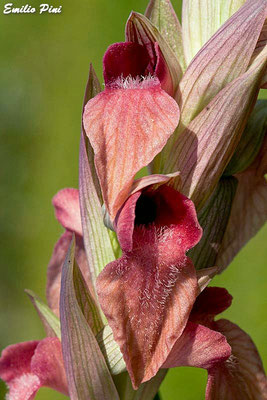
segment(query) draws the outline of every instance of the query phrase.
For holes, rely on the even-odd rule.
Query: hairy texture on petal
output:
[[[176,56],[178,60],[183,71],[186,69],[182,41],[182,29],[179,21],[170,1],[171,0],[150,0],[150,2],[145,13],[145,15],[158,29]]]
[[[192,120],[210,101],[215,95],[229,83],[246,71],[255,47],[266,16],[267,9],[265,0],[248,0],[244,6],[225,23],[199,52],[192,61],[181,81],[178,94],[179,99],[178,102],[181,108],[181,129],[188,125]]]
[[[101,306],[113,331],[115,339],[119,345],[135,388],[139,386],[141,382],[147,381],[153,377],[167,357],[176,340],[181,334],[186,324],[189,314],[197,293],[197,282],[194,268],[190,261],[179,252],[179,245],[180,235],[170,229],[160,232],[154,227],[146,230],[140,228],[135,230],[134,237],[134,246],[132,252],[124,254],[120,259],[107,265],[97,279],[97,289]],[[176,242],[178,251],[171,250]]]
[[[60,238],[56,244],[50,261],[48,266],[47,275],[47,280],[46,295],[48,304],[52,311],[59,317],[59,301],[60,295],[61,277],[62,267],[69,247],[71,242],[72,236],[72,232],[66,231]],[[89,270],[86,257],[83,241],[81,237],[77,235],[76,238],[76,251],[75,256],[81,270],[84,278],[92,293],[93,293]]]
[[[190,316],[190,321],[197,323],[204,324],[208,326],[212,326],[209,324],[213,321],[214,317],[229,308],[232,302],[232,297],[226,289],[218,287],[207,287],[197,298],[192,309]]]
[[[216,322],[216,329],[225,335],[232,348],[232,355],[227,361],[212,368],[209,371],[208,381],[206,393],[206,400],[218,400],[222,399],[233,400],[239,399],[250,400],[263,400],[267,398],[267,384],[261,360],[255,345],[247,334],[236,325],[226,320],[220,320]]]
[[[97,290],[101,306],[113,331],[115,339],[119,345],[132,380],[134,387],[154,376],[168,355],[173,345],[182,332],[186,324],[189,313],[199,290],[195,270],[191,262],[185,255],[186,251],[200,240],[201,234],[201,229],[197,221],[196,213],[192,202],[169,186],[164,184],[157,188],[149,187],[141,192],[134,193],[125,203],[117,222],[118,237],[122,244],[123,254],[121,258],[107,265],[98,277],[97,284]],[[153,210],[152,214],[153,220],[147,224],[142,222],[142,216],[146,219],[150,206]],[[132,243],[128,239],[132,234]],[[141,204],[137,206],[140,198]]]
[[[41,386],[41,384],[39,378],[35,375],[30,373],[28,374],[24,374],[15,379],[11,382],[9,392],[7,395],[7,400],[33,400],[35,397],[37,392]]]
[[[41,341],[26,342],[8,346],[2,353],[0,361],[0,376],[8,385],[10,390],[8,396],[8,400],[32,400],[40,387],[45,386],[50,387],[67,395],[68,391],[62,356],[60,340],[53,338],[47,338]]]
[[[179,110],[176,102],[161,89],[158,80],[149,78],[141,82],[134,80],[121,81],[116,83],[117,89],[107,89],[89,101],[86,105],[83,120],[86,133],[94,150],[96,167],[106,205],[112,220],[126,199],[131,187],[135,175],[140,169],[148,164],[163,147],[179,122]]]
[[[52,202],[55,209],[56,218],[64,228],[80,235],[82,235],[82,231],[80,211],[79,202],[79,193],[77,189],[67,188],[59,191],[53,198]]]
[[[145,76],[147,68],[149,61],[149,57],[145,47],[137,43],[129,42],[123,42],[121,43],[116,43],[109,46],[104,56],[103,62],[104,70],[104,76],[105,84],[107,85],[111,83],[115,80],[120,77],[126,78],[129,76],[135,78],[139,76]]]
[[[209,369],[219,362],[222,362],[229,358],[231,354],[231,348],[227,342],[225,336],[204,326],[189,322],[188,322],[182,335],[174,345],[167,359],[162,366],[164,368],[171,368],[181,366],[189,366]]]
[[[187,66],[201,48],[220,27],[223,23],[235,13],[245,2],[245,0],[184,0],[183,3],[182,17],[183,23],[183,38],[184,50]]]

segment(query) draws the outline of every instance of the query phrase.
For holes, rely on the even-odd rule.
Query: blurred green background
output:
[[[124,39],[124,25],[131,9],[144,13],[147,0],[75,0],[55,1],[54,6],[63,5],[62,14],[56,15],[23,14],[19,15],[3,15],[3,2],[1,6],[0,22],[2,34],[0,43],[1,59],[0,75],[1,89],[0,103],[1,125],[1,206],[0,210],[1,248],[0,315],[1,326],[0,335],[0,347],[17,342],[42,338],[44,334],[36,313],[23,291],[26,287],[33,290],[44,298],[46,278],[46,267],[54,245],[62,230],[54,219],[51,198],[58,190],[66,186],[77,187],[81,105],[90,61],[101,78],[102,57],[107,45]],[[264,301],[266,289],[267,228],[265,228],[246,246],[223,275],[216,278],[212,284],[226,287],[235,298],[231,310],[224,312],[225,316],[238,324],[251,335],[266,362],[266,318]],[[188,400],[204,399],[206,371],[189,368],[180,368],[170,371],[162,386],[161,393],[163,400],[179,399]],[[47,399],[56,400],[66,398],[48,389],[40,389],[37,400]],[[5,386],[1,381],[0,398],[4,398]],[[13,4],[17,7],[27,3],[18,0]],[[176,1],[175,8],[180,14],[180,4]],[[38,8],[39,3],[34,0],[30,4]]]

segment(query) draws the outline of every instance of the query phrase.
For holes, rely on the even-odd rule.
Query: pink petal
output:
[[[46,386],[63,393],[64,394],[68,395],[68,389],[66,377],[63,360],[61,345],[59,339],[55,338],[46,338],[39,342],[36,349],[31,361],[31,369],[32,373],[38,376],[41,382],[42,386]]]
[[[145,47],[137,43],[130,42],[114,43],[108,48],[104,56],[103,62],[104,70],[104,76],[105,84],[107,85],[115,81],[116,79],[121,77],[126,78],[129,76],[135,78],[138,76],[145,76],[147,67],[149,62],[149,57]]]
[[[176,91],[179,82],[182,76],[182,69],[175,55],[167,42],[155,26],[144,16],[136,12],[132,12],[127,22],[125,32],[126,40],[129,41],[141,44],[145,47],[149,55],[150,62],[147,70],[152,74],[156,71],[159,53],[155,47],[157,42],[162,55],[160,62],[162,67],[164,62],[164,75],[159,77],[160,81],[166,74],[172,81],[172,95]],[[165,79],[163,79],[162,84],[165,85]],[[164,86],[161,87],[165,90]]]
[[[167,359],[161,368],[171,368],[181,366],[189,366],[209,369],[219,362],[225,361],[231,354],[231,348],[227,342],[225,336],[215,331],[201,325],[190,322],[188,322],[182,335],[175,343]]]
[[[143,167],[149,164],[152,160],[162,149],[178,124],[179,116],[179,110],[176,102],[161,89],[158,79],[148,78],[142,81],[136,80],[117,80],[114,84],[114,88],[110,88],[99,94],[88,102],[85,108],[83,119],[85,129],[95,153],[95,163],[107,209],[112,220],[126,199],[129,192],[136,173]]]
[[[77,189],[67,188],[59,191],[53,198],[52,202],[55,208],[55,213],[57,219],[63,227],[82,236],[82,231],[80,211],[79,202],[79,194]]]
[[[173,180],[178,180],[179,178],[179,171],[171,174],[162,175],[164,174],[154,174],[142,177],[138,179],[137,179],[133,182],[129,196],[149,186],[154,185],[160,185],[164,183],[168,183],[170,185],[172,184]]]
[[[195,302],[190,315],[190,321],[197,322],[202,324],[209,325],[213,321],[214,317],[229,308],[232,302],[232,297],[226,289],[218,287],[207,287],[204,291],[200,293]]]
[[[157,42],[155,44],[155,52],[157,56],[157,63],[155,69],[155,73],[157,77],[160,81],[162,89],[167,92],[170,96],[174,96],[174,88],[172,78],[167,64],[164,58]]]
[[[47,280],[46,295],[49,306],[54,313],[59,317],[59,302],[61,282],[61,277],[62,267],[69,247],[71,242],[72,236],[72,232],[66,231],[60,238],[56,244],[50,261],[48,266],[47,275]],[[88,266],[84,247],[83,240],[78,234],[76,237],[76,258],[85,280],[90,289],[92,285],[90,278],[90,274]]]
[[[19,377],[14,379],[11,384],[10,387],[8,395],[8,400],[32,400],[34,399],[37,392],[41,386],[40,380],[39,379],[36,375],[32,374],[24,374]]]
[[[202,231],[197,221],[197,217],[193,203],[187,198],[166,184],[163,184],[155,190],[153,185],[142,191],[137,192],[128,198],[116,219],[117,234],[122,250],[127,251],[131,251],[132,245],[132,238],[135,220],[139,209],[144,208],[141,212],[146,214],[145,219],[150,209],[154,208],[155,216],[154,221],[157,226],[168,226],[172,224],[179,225],[181,237],[180,248],[181,252],[184,252],[195,245],[200,239]]]
[[[135,389],[143,382],[152,378],[166,359],[173,345],[182,332],[185,326],[197,293],[197,282],[194,267],[187,258],[178,251],[169,252],[174,245],[179,246],[180,235],[170,229],[166,229],[160,233],[154,226],[149,229],[135,229],[132,252],[126,253],[119,259],[107,265],[97,278],[97,289],[101,306],[113,331],[115,340],[119,345]]]
[[[254,344],[248,335],[236,325],[223,319],[216,322],[216,329],[225,335],[232,348],[232,356],[225,362],[214,367],[209,370],[208,382],[206,392],[206,400],[218,400],[222,399],[233,400],[239,399],[246,400],[262,400],[267,398],[267,384],[261,360],[257,350]]]
[[[122,352],[133,383],[135,387],[154,376],[168,355],[173,345],[184,329],[190,311],[198,291],[198,286],[195,270],[190,260],[185,256],[185,252],[199,241],[201,236],[201,229],[197,221],[196,213],[192,202],[169,186],[164,184],[155,189],[153,186],[133,194],[125,203],[117,221],[117,233],[122,246],[123,254],[121,258],[107,265],[97,279],[97,289],[100,303]]]
[[[8,346],[2,353],[0,361],[0,376],[9,386],[9,393],[8,398],[11,400],[32,400],[38,390],[41,386],[47,386],[59,391],[67,395],[68,393],[67,385],[61,350],[61,345],[59,340],[55,338],[47,338],[41,341],[26,342]]]
[[[34,353],[39,342],[37,341],[28,341],[30,342],[25,342],[8,346],[8,347],[3,350],[0,361],[0,375],[1,379],[8,383],[17,377],[22,375],[31,373],[31,360]]]
[[[141,191],[138,191],[129,197],[122,208],[117,215],[115,222],[115,226],[118,239],[122,250],[125,251],[131,251],[133,244],[133,236],[135,216],[135,212],[136,204],[141,195]]]

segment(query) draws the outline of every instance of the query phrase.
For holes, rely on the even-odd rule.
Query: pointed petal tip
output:
[[[55,209],[55,214],[57,219],[64,228],[76,233],[82,237],[82,231],[80,211],[79,200],[79,193],[77,189],[70,188],[66,188],[59,191],[52,199],[52,203]]]
[[[171,368],[181,366],[189,366],[208,369],[219,363],[223,362],[228,359],[231,354],[231,347],[227,342],[225,336],[220,333],[201,325],[193,323],[189,321],[183,333],[173,347],[167,359],[163,364],[163,368]]]
[[[84,127],[95,153],[95,163],[107,209],[113,221],[118,211],[128,196],[135,174],[142,168],[150,163],[156,154],[160,152],[175,129],[179,120],[179,109],[177,104],[167,93],[163,91],[153,78],[146,78],[139,87],[124,89],[108,89],[98,95],[87,103],[83,117]],[[133,81],[129,81],[132,86]]]

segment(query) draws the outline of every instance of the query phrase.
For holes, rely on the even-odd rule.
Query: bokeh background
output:
[[[1,274],[0,285],[0,348],[16,342],[42,338],[44,333],[36,313],[24,292],[24,288],[30,288],[44,298],[46,278],[46,268],[54,245],[62,230],[54,218],[51,199],[58,190],[66,186],[77,187],[78,177],[78,155],[80,132],[80,117],[82,100],[90,61],[102,80],[102,57],[107,45],[124,39],[124,25],[131,10],[144,12],[147,0],[60,0],[55,0],[54,6],[63,5],[62,15],[23,14],[19,15],[3,15],[3,1],[0,7],[0,24],[2,33],[0,43],[1,63],[0,82],[1,86],[0,103],[1,136],[0,157],[1,162],[0,253]],[[266,270],[267,248],[266,243],[267,229],[263,228],[240,253],[225,273],[213,281],[214,285],[225,286],[234,297],[233,306],[223,315],[238,324],[252,336],[265,362],[267,354],[265,301],[266,297]],[[204,399],[206,371],[189,368],[180,368],[170,371],[162,386],[161,395],[163,400],[181,399],[186,400]],[[41,389],[36,398],[40,400],[57,400],[67,398],[48,389]],[[5,385],[0,383],[0,399],[4,399]],[[181,3],[176,0],[175,7],[180,16]],[[14,6],[19,7],[27,2],[16,0]],[[31,5],[37,8],[41,2],[32,0]]]

